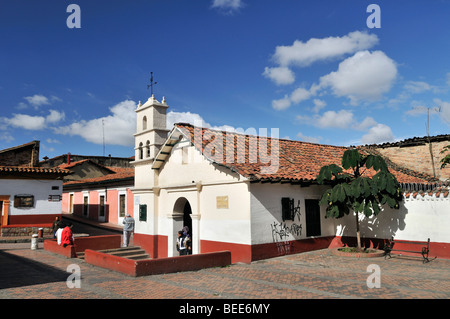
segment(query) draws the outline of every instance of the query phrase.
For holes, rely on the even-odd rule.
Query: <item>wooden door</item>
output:
[[[9,209],[10,199],[9,201],[10,196],[8,195],[0,195],[0,225],[3,226],[8,225],[8,219]]]

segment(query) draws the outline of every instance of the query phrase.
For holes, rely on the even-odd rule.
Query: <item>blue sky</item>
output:
[[[279,129],[279,137],[335,145],[354,145],[388,142],[426,135],[427,108],[430,108],[430,135],[449,134],[450,120],[450,1],[375,1],[221,0],[45,1],[0,0],[0,150],[35,140],[41,140],[40,157],[52,157],[63,154],[134,156],[135,108],[139,101],[145,102],[151,96],[147,86],[152,71],[157,84],[153,89],[158,101],[165,97],[169,105],[168,122],[202,120],[204,125],[214,128]],[[67,20],[71,13],[66,10],[70,4],[77,4],[81,10],[81,28],[68,28]],[[366,20],[374,11],[366,12],[371,3],[380,7],[380,28],[370,28]]]

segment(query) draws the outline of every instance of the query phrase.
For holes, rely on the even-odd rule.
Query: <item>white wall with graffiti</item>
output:
[[[321,206],[319,211],[320,217],[320,233],[312,236],[308,234],[307,208],[305,203],[312,199],[320,199],[325,189],[323,186],[302,187],[288,184],[264,184],[256,183],[250,184],[251,222],[252,245],[273,243],[281,245],[291,241],[322,237],[356,237],[355,214],[350,214],[340,219],[330,218],[325,218],[325,207]],[[450,243],[450,196],[441,195],[432,195],[424,194],[413,197],[404,198],[399,209],[384,208],[379,215],[367,218],[360,214],[360,223],[361,237],[369,239],[389,239],[393,237],[404,240],[415,241],[425,241],[430,238],[431,243]],[[294,200],[294,220],[283,220],[281,198],[289,198]]]
[[[250,185],[251,195],[251,219],[252,245],[271,243],[278,243],[315,237],[334,236],[336,232],[336,224],[335,220],[325,218],[325,208],[321,206],[319,211],[320,231],[320,235],[307,236],[308,231],[307,226],[305,200],[319,200],[325,189],[323,186],[301,187],[297,185],[285,184],[264,184],[256,183]],[[282,219],[282,198],[288,198],[293,200],[294,208],[293,219]]]

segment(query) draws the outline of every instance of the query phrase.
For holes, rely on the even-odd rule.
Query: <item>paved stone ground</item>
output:
[[[349,299],[423,299],[450,299],[450,260],[435,259],[424,265],[420,258],[406,257],[358,259],[334,256],[329,250],[324,250],[280,257],[247,264],[237,264],[222,268],[215,268],[189,272],[139,277],[135,278],[112,271],[96,267],[77,259],[69,259],[43,250],[40,242],[38,250],[30,250],[30,243],[0,243],[0,299],[171,299]],[[72,264],[79,265],[81,272],[81,288],[68,288],[66,281],[70,274],[66,268]],[[367,285],[367,278],[373,273],[366,270],[371,263],[380,266],[381,287],[369,289]]]

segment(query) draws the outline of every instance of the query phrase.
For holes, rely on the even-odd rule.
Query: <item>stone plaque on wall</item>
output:
[[[217,196],[216,199],[216,208],[219,209],[228,209],[228,196]]]

